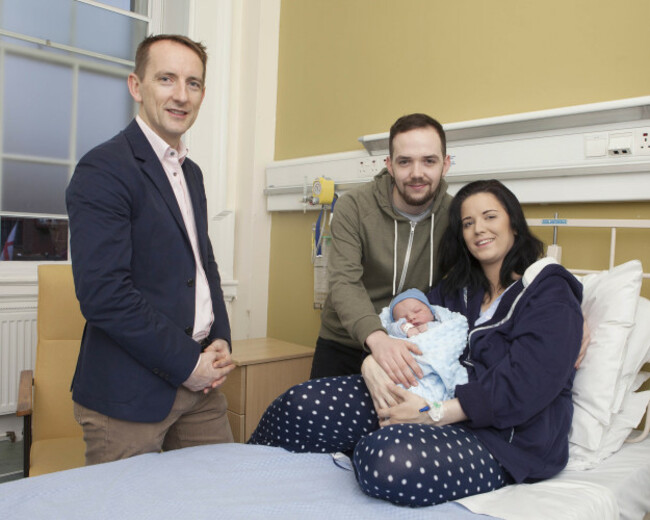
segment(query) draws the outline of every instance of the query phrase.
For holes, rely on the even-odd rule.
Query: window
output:
[[[133,67],[132,58],[138,43],[147,35],[150,23],[149,0],[0,0],[0,260],[67,260],[67,219],[63,194],[77,161],[88,150],[121,130],[133,116],[135,108],[126,86],[126,79]]]

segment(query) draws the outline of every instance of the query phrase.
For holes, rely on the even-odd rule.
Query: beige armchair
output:
[[[35,371],[26,370],[21,373],[17,416],[24,416],[24,476],[34,476],[77,467],[84,465],[85,445],[82,436],[82,430],[74,418],[70,387],[76,363],[85,322],[75,295],[71,266],[65,265],[40,265],[38,269],[38,303],[37,326],[38,338]]]

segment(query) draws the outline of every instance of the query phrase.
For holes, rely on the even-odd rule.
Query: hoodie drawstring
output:
[[[394,220],[394,269],[393,284],[392,295],[395,296],[396,294],[396,287],[397,267],[397,242],[398,238],[397,225],[397,220]]]
[[[430,238],[430,262],[429,285],[429,289],[433,288],[432,287],[433,277],[433,265],[434,243],[433,239],[434,233],[435,215],[432,211],[431,215]]]

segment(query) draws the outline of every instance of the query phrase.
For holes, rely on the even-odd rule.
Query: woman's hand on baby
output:
[[[396,386],[394,392],[395,397],[397,401],[396,404],[385,407],[378,408],[377,411],[380,426],[386,426],[391,424],[410,423],[433,423],[428,414],[420,411],[427,406],[426,401],[421,397],[400,387]]]
[[[412,354],[421,355],[422,353],[416,345],[405,340],[391,337],[383,331],[378,330],[370,334],[366,340],[366,344],[377,362],[395,384],[403,384],[406,388],[417,385],[417,378],[422,378],[423,374],[421,369]]]
[[[454,398],[443,402],[444,410],[444,414],[440,420],[434,422],[430,415],[426,412],[429,408],[428,403],[421,397],[400,387],[396,387],[394,393],[397,400],[398,404],[384,408],[380,408],[376,410],[378,414],[380,426],[385,426],[391,424],[407,423],[430,424],[440,426],[466,421],[468,418],[463,409],[458,398]]]
[[[395,396],[395,389],[399,388],[388,376],[372,356],[366,356],[361,369],[362,375],[371,395],[375,409],[386,408],[396,405],[398,402]]]

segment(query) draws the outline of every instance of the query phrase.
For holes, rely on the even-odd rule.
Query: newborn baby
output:
[[[455,394],[455,385],[467,383],[467,370],[459,363],[459,358],[463,352],[467,341],[468,325],[465,316],[442,307],[430,305],[424,293],[416,289],[409,289],[396,296],[387,307],[382,310],[380,318],[389,335],[402,339],[406,338],[420,348],[422,355],[414,356],[423,371],[424,377],[418,380],[418,385],[408,389],[430,402],[441,401],[453,398]]]

